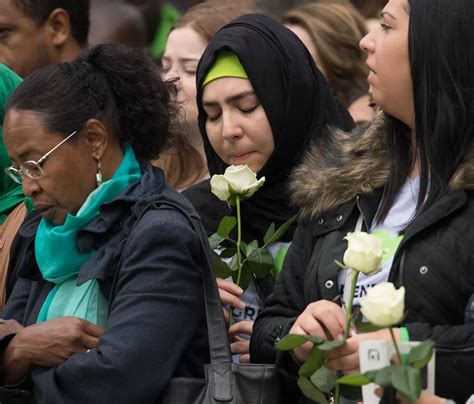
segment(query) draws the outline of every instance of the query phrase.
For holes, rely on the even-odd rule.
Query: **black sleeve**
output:
[[[200,267],[204,255],[198,237],[183,214],[171,210],[159,209],[147,212],[132,232],[123,253],[124,258],[120,270],[115,297],[108,321],[98,347],[87,353],[74,354],[62,365],[52,368],[34,368],[31,373],[36,398],[43,402],[54,403],[135,403],[156,402],[197,332],[204,326],[204,300]]]
[[[436,394],[442,397],[448,398],[460,403],[465,403],[474,391],[474,324],[468,324],[455,326],[451,325],[440,325],[432,326],[428,324],[420,323],[403,324],[409,331],[410,340],[415,341],[423,341],[427,339],[431,339],[435,341],[436,363]]]
[[[264,307],[255,321],[250,345],[251,361],[257,363],[272,363],[276,361],[277,352],[275,348],[275,343],[288,333],[296,318],[303,312],[307,305],[304,293],[304,281],[309,261],[311,257],[313,242],[308,224],[300,224],[297,229],[290,247],[286,255],[282,271],[277,279],[274,291],[265,302]]]

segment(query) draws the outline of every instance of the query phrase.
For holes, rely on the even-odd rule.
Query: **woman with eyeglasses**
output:
[[[200,269],[207,265],[204,249],[190,219],[193,210],[185,199],[164,186],[163,172],[147,163],[165,148],[170,136],[170,123],[175,113],[170,95],[171,85],[161,80],[152,61],[139,51],[120,45],[103,45],[92,48],[76,61],[42,68],[30,75],[17,89],[8,102],[4,128],[4,141],[13,164],[7,171],[10,177],[22,185],[24,193],[32,199],[37,215],[23,225],[19,233],[24,253],[18,258],[18,280],[2,314],[3,318],[16,325],[15,333],[5,333],[0,326],[2,358],[0,364],[3,385],[0,389],[1,401],[30,391],[36,402],[156,402],[171,376],[204,377],[203,366],[209,359],[202,284]]]

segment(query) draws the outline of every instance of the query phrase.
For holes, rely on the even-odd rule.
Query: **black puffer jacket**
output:
[[[355,142],[347,134],[335,132],[322,143],[316,145],[296,173],[293,184],[294,201],[301,207],[301,220],[274,291],[256,321],[251,342],[251,355],[254,362],[274,362],[276,357],[275,341],[288,333],[297,316],[302,313],[308,304],[319,299],[338,299],[338,269],[333,260],[341,260],[347,244],[343,239],[347,232],[354,231],[357,219],[362,213],[366,228],[370,227],[381,199],[383,187],[388,175],[390,161],[382,132],[384,123],[378,122]],[[465,323],[464,317],[467,304],[474,291],[474,150],[452,179],[449,192],[408,226],[394,259],[389,281],[405,286],[407,315],[403,324],[409,331],[411,341],[432,338],[436,343],[436,394],[464,403],[474,390],[474,323]],[[288,355],[281,354],[278,358],[282,366],[291,367]]]

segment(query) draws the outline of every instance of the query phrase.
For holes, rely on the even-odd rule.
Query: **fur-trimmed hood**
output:
[[[302,218],[313,218],[355,198],[359,194],[368,193],[385,185],[390,172],[391,157],[388,147],[384,114],[380,113],[368,129],[358,136],[338,130],[334,130],[313,144],[305,156],[302,163],[293,173],[291,184],[292,201],[299,210]],[[452,178],[450,185],[452,189],[459,189],[474,190],[474,147]]]

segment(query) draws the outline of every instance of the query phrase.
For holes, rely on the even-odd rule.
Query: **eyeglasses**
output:
[[[41,178],[44,174],[42,166],[51,153],[76,134],[80,130],[76,130],[69,135],[63,140],[49,151],[37,161],[30,160],[25,162],[21,164],[19,169],[17,169],[12,166],[5,168],[5,173],[18,184],[22,184],[23,180],[23,175],[33,180],[37,180]]]

